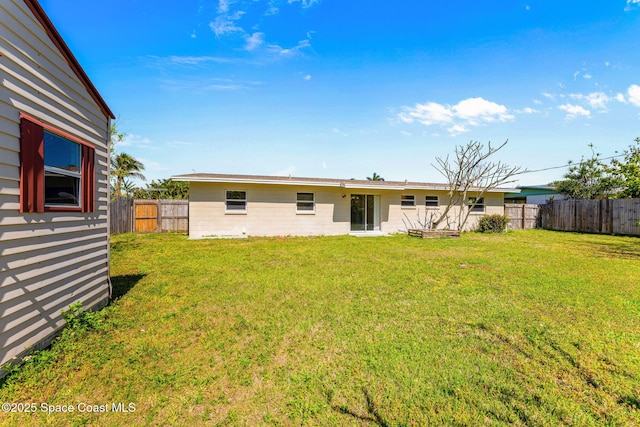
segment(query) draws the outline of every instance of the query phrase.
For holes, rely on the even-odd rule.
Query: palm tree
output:
[[[372,177],[368,177],[366,178],[367,180],[376,181],[385,181],[384,178],[383,178],[375,172],[374,171]]]
[[[140,172],[144,170],[144,165],[129,154],[125,153],[121,153],[112,157],[111,164],[111,174],[116,180],[115,192],[114,196],[118,197],[122,196],[123,181],[128,177],[138,178],[144,181],[147,178]]]
[[[121,188],[121,190],[126,197],[130,197],[136,192],[137,188],[134,183],[130,180],[124,179]]]

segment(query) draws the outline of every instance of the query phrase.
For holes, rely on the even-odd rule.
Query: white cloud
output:
[[[627,0],[626,6],[624,10],[627,11],[629,11],[633,9],[633,8],[637,8],[640,4],[640,0]]]
[[[198,65],[210,62],[219,63],[228,63],[234,61],[228,58],[205,56],[170,56],[165,58],[158,58],[159,61],[173,65]]]
[[[153,145],[150,139],[141,135],[135,134],[126,134],[123,140],[117,144],[120,146],[132,146],[144,148],[152,148]]]
[[[457,134],[469,131],[469,126],[477,126],[498,121],[503,122],[514,119],[514,116],[510,114],[505,106],[478,97],[465,99],[454,105],[445,105],[432,102],[428,102],[424,104],[417,104],[413,107],[403,107],[403,112],[397,115],[397,118],[404,123],[410,123],[417,122],[426,126],[437,125],[452,125],[447,128],[451,134]]]
[[[575,71],[573,75],[574,81],[578,79],[576,78],[582,74],[583,79],[588,80],[592,79],[593,76],[589,73],[588,73],[586,69],[583,68],[581,71]]]
[[[628,94],[628,101],[632,104],[636,106],[640,107],[640,86],[635,84],[634,84],[629,87],[627,92]],[[640,3],[640,0],[635,1]]]
[[[238,11],[230,15],[224,14],[217,16],[215,20],[209,24],[210,27],[218,37],[231,33],[238,32],[243,32],[245,31],[241,28],[234,23],[241,18],[245,13],[244,11]]]
[[[452,136],[456,136],[462,133],[465,133],[469,131],[467,127],[463,125],[457,124],[447,129],[450,133]]]
[[[557,107],[567,113],[565,118],[568,120],[572,120],[578,117],[585,117],[589,118],[591,116],[591,112],[582,107],[583,106],[568,104],[564,104]]]
[[[518,113],[525,114],[533,114],[540,113],[540,111],[530,107],[525,107],[524,109],[515,111]]]
[[[498,121],[502,122],[514,119],[513,115],[508,114],[507,109],[504,105],[500,105],[482,98],[470,98],[460,102],[452,108],[456,114],[456,116],[468,122],[469,125],[478,125],[484,122],[487,123]]]
[[[250,21],[258,15],[262,19],[278,14],[282,3],[292,4],[296,3],[303,8],[307,8],[319,3],[321,0],[269,0],[265,1],[255,0],[218,0],[217,17],[208,24],[217,37],[234,36],[244,41],[243,47],[245,51],[260,55],[265,59],[271,59],[280,57],[292,57],[298,55],[302,50],[311,46],[310,39],[314,31],[307,31],[305,39],[301,40],[295,45],[291,47],[284,47],[279,44],[270,42],[267,34],[260,32],[261,21]],[[257,9],[262,9],[262,13],[257,15],[252,12]],[[242,18],[242,26],[238,21]]]
[[[139,160],[144,166],[145,167],[145,171],[152,172],[165,172],[169,170],[170,170],[170,168],[166,166],[165,167],[162,163],[146,158],[139,158]],[[143,174],[145,173],[144,171]]]
[[[256,32],[251,35],[246,37],[246,42],[245,49],[248,51],[252,51],[264,45],[264,33],[260,32]]]
[[[602,110],[607,110],[606,104],[612,100],[603,92],[594,92],[587,95],[586,98],[587,101],[591,107]]]
[[[305,39],[300,41],[299,41],[297,45],[291,48],[284,48],[276,44],[267,44],[267,50],[276,55],[284,57],[291,57],[299,54],[302,50],[311,46],[309,39]]]
[[[234,91],[246,89],[253,86],[261,83],[258,82],[238,82],[233,80],[217,78],[183,77],[184,78],[165,79],[161,81],[160,88],[171,91],[181,91],[196,94],[201,94],[213,91]]]
[[[289,4],[296,3],[300,2],[303,8],[308,8],[320,2],[320,0],[287,0],[288,5]]]
[[[219,0],[218,13],[224,13],[228,12],[229,8],[229,1],[227,0]]]
[[[251,52],[266,52],[277,57],[292,57],[297,55],[304,49],[311,46],[309,39],[300,40],[296,46],[289,48],[285,48],[277,44],[265,42],[265,34],[262,32],[254,32],[253,34],[245,36],[245,50]],[[311,80],[311,75],[304,76],[305,80]]]
[[[627,103],[627,101],[625,97],[622,93],[618,93],[615,97],[616,100],[622,103]]]
[[[603,111],[607,111],[607,105],[612,99],[603,92],[594,92],[586,95],[582,94],[569,94],[570,98],[587,102],[591,108],[594,108]]]
[[[310,81],[312,78],[313,77],[309,74],[306,75],[304,75],[303,78],[305,81]]]
[[[398,116],[400,120],[406,123],[411,123],[415,121],[427,126],[438,124],[444,124],[453,122],[454,115],[450,107],[433,102],[429,102],[425,104],[417,104],[412,108],[408,107],[404,107],[404,112],[399,114]]]
[[[348,136],[348,134],[344,132],[337,128],[333,128],[332,131],[333,134],[336,134],[344,137]]]
[[[279,13],[279,8],[274,4],[270,4],[269,8],[266,10],[265,15],[266,16],[270,16],[275,15]]]

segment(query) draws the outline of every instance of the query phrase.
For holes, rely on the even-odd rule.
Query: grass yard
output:
[[[640,424],[640,239],[531,230],[500,235],[465,234],[459,239],[420,239],[401,236],[378,238],[328,237],[190,241],[179,235],[131,234],[112,237],[112,276],[118,300],[61,338],[52,350],[35,356],[0,387],[0,401],[58,405],[106,405],[109,413],[0,413],[1,425],[186,425],[285,425],[421,426],[428,425],[475,426],[631,426]],[[134,404],[131,412],[112,412],[113,403]]]

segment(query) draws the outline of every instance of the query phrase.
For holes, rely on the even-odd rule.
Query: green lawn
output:
[[[0,389],[1,402],[35,402],[39,410],[34,414],[0,414],[0,423],[26,425],[285,425],[423,426],[428,425],[617,426],[640,425],[640,240],[635,238],[587,235],[533,230],[496,235],[466,233],[459,239],[420,239],[401,236],[378,238],[335,237],[189,241],[182,235],[126,234],[112,237],[112,277],[118,300],[88,321],[96,329],[66,334],[49,353],[40,354],[7,379]],[[44,414],[40,404],[75,406],[74,414]],[[109,413],[77,412],[78,404],[108,405]],[[111,403],[135,404],[134,412],[114,412]]]

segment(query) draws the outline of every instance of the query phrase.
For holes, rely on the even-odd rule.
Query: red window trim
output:
[[[86,213],[95,211],[95,146],[76,137],[22,113],[20,113],[20,213],[58,212],[79,212]],[[64,206],[45,206],[44,198],[44,134],[45,130],[77,143],[81,145],[81,176],[80,185],[81,205],[76,207]]]
[[[24,119],[30,121],[30,122],[39,126],[48,131],[64,138],[68,139],[81,145],[90,147],[95,149],[94,145],[80,139],[70,134],[36,119],[24,113],[20,113],[20,119]]]

